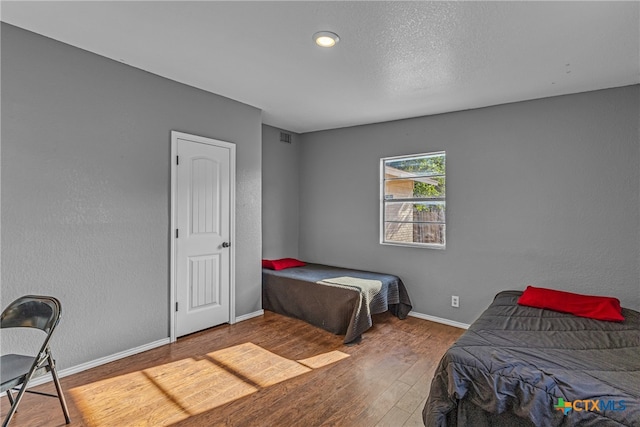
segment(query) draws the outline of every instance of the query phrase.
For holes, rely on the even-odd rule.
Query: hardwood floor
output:
[[[266,311],[265,315],[232,325],[224,325],[179,339],[176,343],[164,346],[61,379],[72,420],[71,426],[101,427],[106,426],[349,426],[422,426],[421,412],[427,397],[432,376],[442,354],[464,331],[460,329],[411,317],[401,321],[388,313],[374,316],[374,326],[364,334],[360,344],[347,346],[342,343],[342,338],[302,322]],[[26,394],[10,426],[64,426],[64,419],[57,399]],[[2,397],[1,417],[8,411],[8,398]],[[53,385],[49,383],[35,389],[52,392]],[[302,360],[317,356],[313,361]]]

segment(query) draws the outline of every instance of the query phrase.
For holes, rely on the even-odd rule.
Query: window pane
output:
[[[414,222],[445,222],[445,202],[433,201],[428,202],[385,202],[385,221]]]
[[[415,157],[408,157],[400,159],[385,160],[385,176],[391,178],[403,178],[415,176],[445,175],[445,153]]]
[[[404,179],[399,179],[385,180],[385,200],[409,198],[430,198],[445,197],[445,176],[432,176],[430,177],[420,177]]]
[[[408,243],[416,243],[440,245],[445,245],[445,224],[403,223],[385,222],[385,241],[389,242]]]

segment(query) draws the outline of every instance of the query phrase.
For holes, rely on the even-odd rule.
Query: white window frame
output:
[[[446,181],[446,151],[436,151],[430,152],[415,154],[386,157],[380,159],[380,221],[379,238],[380,244],[385,245],[411,247],[446,250],[446,226],[447,222],[446,215],[446,191],[444,197],[431,199],[417,198],[402,199],[408,201],[414,200],[417,202],[428,200],[441,200],[444,205],[445,213],[445,218],[444,222],[435,222],[444,226],[443,244],[395,241],[391,240],[386,240],[385,235],[385,207],[387,200],[385,200],[385,162],[392,160],[412,159],[415,158],[442,155],[445,157],[445,171],[444,176]]]

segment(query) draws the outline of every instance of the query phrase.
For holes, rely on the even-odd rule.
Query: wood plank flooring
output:
[[[401,321],[388,313],[374,316],[374,326],[364,334],[360,344],[347,346],[342,343],[342,338],[302,322],[267,311],[265,315],[232,325],[223,325],[179,339],[176,343],[164,346],[61,379],[72,420],[71,426],[103,427],[156,426],[343,426],[354,427],[393,426],[423,426],[421,412],[427,397],[433,373],[443,353],[464,331],[460,329],[411,317]],[[26,394],[10,426],[64,426],[64,419],[57,399]],[[3,418],[9,407],[7,397],[2,397],[0,412]],[[53,385],[49,383],[35,388],[42,391],[53,391]]]

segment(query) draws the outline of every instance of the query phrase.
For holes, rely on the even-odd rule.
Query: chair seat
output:
[[[8,354],[0,357],[0,375],[1,381],[0,392],[3,392],[16,386],[22,383],[24,377],[29,371],[35,359],[34,357],[16,354]],[[41,368],[36,375],[46,372],[46,368]]]

